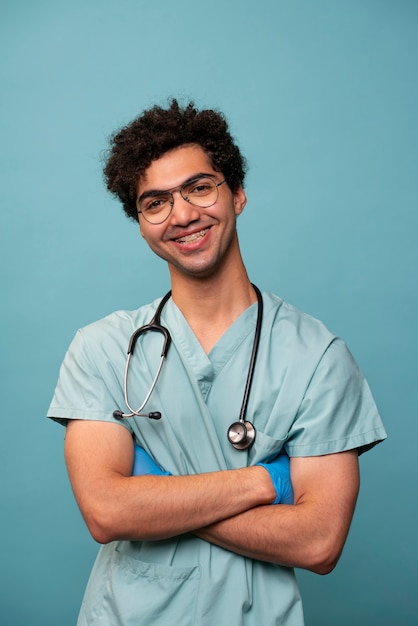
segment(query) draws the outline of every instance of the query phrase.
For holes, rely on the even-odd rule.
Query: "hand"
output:
[[[136,444],[134,444],[134,463],[132,472],[132,476],[145,475],[169,476],[171,473],[161,468],[143,448]]]
[[[257,463],[257,465],[264,467],[269,473],[276,491],[276,498],[272,504],[294,504],[294,496],[292,484],[290,478],[290,463],[289,458],[286,453],[281,453],[269,462],[263,463]]]

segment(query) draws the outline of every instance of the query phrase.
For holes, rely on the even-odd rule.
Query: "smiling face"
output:
[[[242,263],[239,250],[236,232],[236,218],[242,211],[246,202],[245,194],[241,186],[236,192],[232,192],[225,182],[218,187],[218,199],[212,206],[205,208],[194,206],[182,197],[178,190],[173,193],[174,205],[168,218],[161,224],[151,224],[139,213],[140,232],[152,250],[160,257],[168,262],[172,281],[181,276],[198,277],[204,278],[212,275],[227,264]],[[196,177],[208,176],[216,183],[221,183],[224,179],[222,173],[214,170],[207,155],[199,145],[185,145],[171,150],[152,163],[140,179],[137,186],[137,198],[149,196],[151,192],[173,189]]]

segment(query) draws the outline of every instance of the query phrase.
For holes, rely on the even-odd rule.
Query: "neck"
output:
[[[247,274],[243,263],[233,271],[230,265],[227,272],[218,272],[214,275],[202,278],[193,276],[179,275],[170,269],[172,284],[172,294],[173,300],[181,311],[207,354],[224,333],[243,312],[257,300],[256,295]]]

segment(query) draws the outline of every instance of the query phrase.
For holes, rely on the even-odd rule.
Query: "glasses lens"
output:
[[[215,182],[209,178],[200,178],[181,187],[181,193],[183,198],[193,205],[204,208],[212,206],[217,201],[218,195],[218,188]]]
[[[144,198],[139,205],[139,209],[146,220],[153,224],[158,224],[163,222],[169,216],[172,206],[172,197],[170,193],[166,193]]]

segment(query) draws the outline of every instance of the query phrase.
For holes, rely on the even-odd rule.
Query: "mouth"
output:
[[[197,232],[182,236],[183,237],[175,238],[174,240],[176,243],[185,244],[197,242],[205,236],[209,230],[209,228],[205,228]]]

